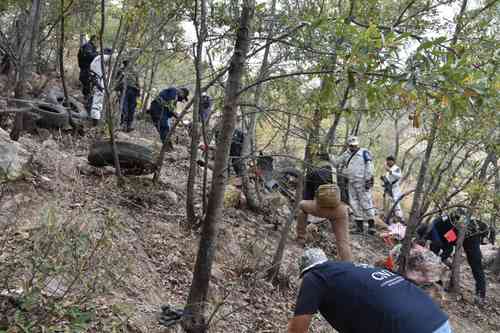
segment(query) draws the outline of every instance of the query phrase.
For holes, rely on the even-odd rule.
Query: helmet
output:
[[[347,140],[347,144],[350,145],[356,146],[359,145],[359,141],[357,136],[349,136]]]
[[[312,248],[305,250],[302,256],[299,260],[299,268],[301,277],[305,272],[318,265],[328,261],[328,259],[323,250],[316,248]]]

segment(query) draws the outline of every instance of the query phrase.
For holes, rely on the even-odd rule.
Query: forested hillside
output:
[[[330,259],[356,263],[327,262],[337,269],[376,269],[374,280],[401,275],[439,307],[455,332],[500,332],[500,251],[497,233],[500,215],[499,0],[379,0],[361,1],[191,0],[177,1],[137,0],[1,0],[0,5],[0,332],[343,332],[364,332],[359,327],[377,322],[377,333],[392,319],[392,332],[411,332],[407,323],[427,324],[417,300],[386,291],[381,300],[366,282],[353,279],[348,290],[339,291],[341,273],[314,292],[305,285],[326,261],[303,256],[304,249],[321,248]],[[398,315],[397,302],[415,304],[415,311]],[[303,298],[319,307],[301,314]],[[326,312],[328,301],[343,305]],[[311,324],[300,321],[312,314]],[[344,314],[353,305],[357,313]]]

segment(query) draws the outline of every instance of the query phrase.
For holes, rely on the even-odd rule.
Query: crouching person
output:
[[[430,240],[430,250],[441,257],[442,261],[451,266],[451,263],[448,263],[448,259],[455,249],[458,237],[458,230],[457,225],[463,222],[465,229],[465,236],[463,244],[464,251],[475,281],[476,287],[475,303],[479,305],[484,305],[486,298],[486,280],[484,271],[482,265],[482,255],[480,247],[482,240],[488,233],[488,228],[485,223],[473,218],[470,218],[465,209],[459,208],[448,214],[444,214],[436,218],[431,222],[431,226],[421,225],[417,231],[421,239]]]
[[[347,206],[340,201],[340,192],[332,177],[332,168],[329,161],[329,156],[325,153],[318,154],[318,158],[314,166],[306,176],[303,199],[299,204],[299,211],[297,219],[297,240],[301,246],[305,244],[307,220],[308,214],[328,219],[330,221],[336,241],[339,256],[341,260],[348,261],[352,261],[352,255],[350,247],[350,242],[348,226],[348,213]]]
[[[161,91],[157,97],[151,103],[149,111],[153,123],[159,132],[162,143],[165,143],[165,141],[171,128],[171,118],[179,118],[176,112],[177,102],[187,102],[190,91],[186,88],[169,87]]]
[[[365,265],[342,262],[329,261],[322,249],[314,248],[305,251],[299,262],[299,268],[302,280],[293,317],[289,322],[288,333],[303,333],[308,332],[312,316],[319,311],[324,318],[336,331],[344,333],[360,333],[373,332],[396,333],[452,333],[447,316],[424,291],[402,277],[385,269],[375,268]]]

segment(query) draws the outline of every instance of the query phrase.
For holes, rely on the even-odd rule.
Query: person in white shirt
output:
[[[400,181],[402,177],[401,169],[395,164],[395,160],[394,156],[387,156],[384,166],[386,173],[384,177],[384,184],[385,190],[389,195],[391,203],[391,208],[397,202],[394,208],[394,215],[401,221],[399,222],[404,222],[404,217],[403,212],[401,208],[399,200],[401,196],[400,185]]]
[[[99,55],[95,57],[90,66],[90,71],[93,78],[94,84],[94,93],[92,101],[91,114],[91,118],[94,126],[96,126],[101,118],[102,108],[103,110],[104,88],[104,77],[103,68],[106,70],[107,67],[111,58],[112,50],[107,48],[103,50],[103,55]],[[101,63],[104,62],[104,65]]]

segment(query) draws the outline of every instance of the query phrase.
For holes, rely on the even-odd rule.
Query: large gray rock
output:
[[[30,159],[31,155],[23,148],[21,144],[11,140],[7,132],[0,128],[0,183],[15,180],[23,176],[25,168]]]

